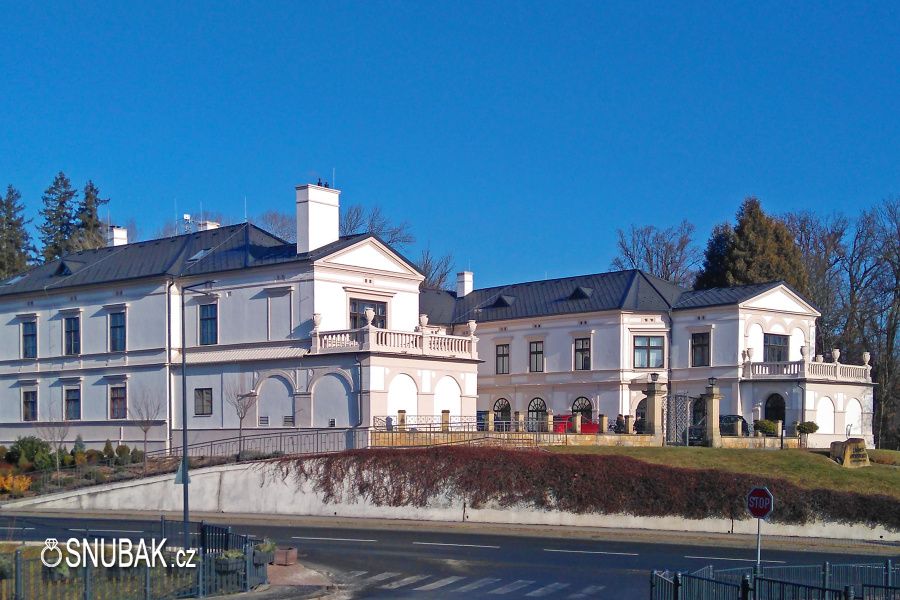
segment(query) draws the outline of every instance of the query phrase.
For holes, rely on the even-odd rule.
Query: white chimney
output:
[[[303,254],[339,240],[339,190],[311,184],[296,186],[297,226],[297,254]]]
[[[106,227],[106,243],[107,247],[126,245],[128,244],[128,236],[126,228],[113,225]]]
[[[474,287],[474,274],[470,271],[464,271],[457,274],[457,281],[456,294],[458,298],[464,297],[473,291]]]
[[[220,223],[213,221],[207,220],[203,220],[198,223],[198,231],[203,231],[216,229],[220,227]]]

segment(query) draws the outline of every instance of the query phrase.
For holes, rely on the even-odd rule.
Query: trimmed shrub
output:
[[[770,420],[763,419],[761,420],[754,420],[754,431],[761,431],[764,435],[768,436],[772,436],[777,435],[776,430],[776,423]]]
[[[52,469],[56,467],[56,463],[48,449],[41,448],[34,457],[33,465],[35,470],[39,470],[39,471]]]
[[[116,453],[116,464],[121,465],[126,465],[130,464],[131,460],[131,449],[126,445],[122,444],[122,445],[117,446],[115,453]]]
[[[74,460],[74,464],[77,466],[82,466],[88,463],[87,457],[85,452],[81,451],[80,452],[76,451],[73,456]]]
[[[143,461],[144,455],[143,451],[136,447],[131,450],[131,463],[140,463]]]
[[[455,448],[358,450],[322,456],[280,459],[274,463],[281,476],[299,482],[310,481],[326,502],[363,500],[375,505],[423,507],[435,499],[465,500],[473,509],[489,505],[506,508],[518,506],[586,514],[628,514],[638,516],[675,516],[694,519],[711,517],[749,519],[745,506],[747,489],[764,484],[778,497],[778,508],[772,519],[781,523],[802,524],[817,520],[884,525],[893,530],[900,530],[900,501],[891,497],[821,489],[805,489],[779,478],[732,473],[720,470],[679,468],[648,463],[624,456],[562,455],[533,451],[513,451],[494,448]]]
[[[85,452],[85,458],[88,464],[97,464],[102,460],[104,456],[102,452],[94,449],[90,449]]]
[[[79,433],[76,437],[73,448],[72,453],[73,456],[79,452],[83,453],[86,451],[86,447],[82,437]]]
[[[9,453],[14,455],[15,461],[18,462],[19,458],[24,456],[26,460],[33,463],[38,453],[43,450],[49,455],[52,452],[48,443],[35,436],[19,437],[10,449]]]
[[[115,457],[115,452],[112,445],[111,440],[107,439],[104,446],[102,453],[104,458],[108,460],[113,460]]]
[[[811,421],[806,422],[802,422],[797,425],[797,431],[801,434],[813,434],[820,428],[815,422]]]

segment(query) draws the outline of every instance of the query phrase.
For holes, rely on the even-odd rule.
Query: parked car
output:
[[[554,421],[553,428],[554,433],[575,433],[574,418],[572,414],[561,414],[553,416]],[[586,434],[595,434],[598,432],[599,424],[595,422],[582,419],[581,428],[581,433]]]
[[[748,436],[750,431],[749,425],[742,415],[720,415],[720,432],[724,435],[735,435],[735,424],[740,422],[741,430],[741,435]]]

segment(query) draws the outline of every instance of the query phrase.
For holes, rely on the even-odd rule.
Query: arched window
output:
[[[509,401],[504,398],[500,398],[494,403],[493,408],[495,424],[495,430],[502,431],[510,430],[511,412],[511,407]]]
[[[646,419],[646,409],[647,401],[645,397],[644,399],[640,400],[635,410],[635,415],[636,419]]]
[[[785,400],[778,394],[771,394],[766,400],[765,404],[764,419],[774,422],[781,420],[783,424],[785,420]]]
[[[547,425],[547,410],[545,402],[541,398],[537,397],[531,400],[528,407],[528,430],[533,431],[546,431]]]
[[[583,421],[593,421],[593,408],[589,399],[585,397],[579,397],[574,402],[572,406],[572,415],[581,414]]]

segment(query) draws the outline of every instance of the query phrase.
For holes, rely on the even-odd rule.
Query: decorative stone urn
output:
[[[371,307],[367,307],[364,312],[365,320],[366,318],[367,325],[371,326],[374,319],[375,314],[375,310]]]
[[[833,362],[837,363],[838,362],[841,354],[840,349],[836,348],[832,350],[832,356]]]
[[[420,328],[424,330],[424,329],[428,324],[429,319],[427,314],[420,314],[419,317],[419,324]]]
[[[803,361],[807,361],[809,352],[809,348],[805,345],[804,345],[800,347],[800,353],[803,360]]]
[[[754,348],[749,346],[746,350],[747,359],[748,361],[752,361],[753,356],[754,352]]]
[[[469,336],[474,336],[476,330],[477,324],[475,320],[468,320],[467,325]]]
[[[823,362],[824,358],[822,354],[817,354],[814,358],[814,362],[820,363]]]
[[[871,358],[871,356],[870,352],[866,351],[864,351],[862,355],[863,365],[868,366],[870,362]]]
[[[313,313],[313,320],[314,330],[318,330],[322,320],[322,315],[319,313]]]

